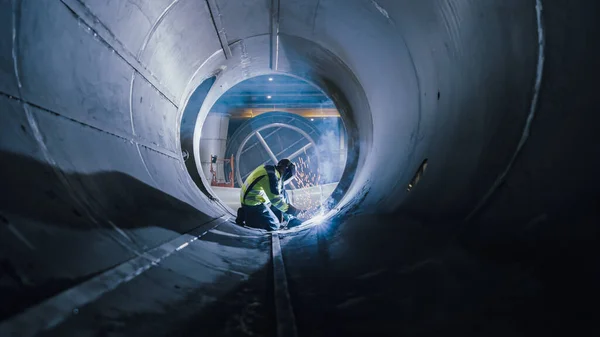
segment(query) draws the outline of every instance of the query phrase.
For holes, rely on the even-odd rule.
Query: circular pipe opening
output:
[[[341,214],[361,202],[368,191],[364,185],[369,183],[367,173],[362,170],[371,147],[373,135],[373,123],[368,99],[359,81],[350,69],[340,58],[316,43],[299,37],[280,35],[280,48],[287,53],[280,55],[278,69],[270,68],[269,35],[260,35],[236,42],[229,46],[233,54],[227,58],[220,50],[209,57],[196,71],[188,83],[180,106],[186,109],[196,89],[208,79],[215,78],[197,113],[193,135],[193,152],[187,162],[193,159],[196,167],[201,167],[199,142],[201,137],[202,127],[212,107],[222,95],[237,84],[254,77],[266,75],[270,77],[284,75],[300,79],[322,90],[325,95],[331,99],[343,118],[346,131],[347,152],[346,165],[339,183],[327,201],[328,205],[338,204],[325,217]],[[203,174],[196,174],[189,169],[190,175],[196,175],[195,183],[204,193],[215,201],[219,200],[206,186],[210,185]],[[218,202],[215,206],[232,213],[231,209]]]
[[[190,175],[203,192],[221,201],[221,205],[227,205],[230,212],[239,207],[239,189],[250,172],[244,163],[242,152],[250,140],[266,149],[262,155],[267,157],[258,166],[286,158],[296,161],[300,173],[296,182],[292,182],[290,202],[310,211],[301,219],[308,223],[313,217],[324,218],[341,200],[346,190],[337,191],[338,185],[349,186],[355,174],[355,168],[348,168],[348,157],[359,150],[348,145],[358,143],[348,136],[346,118],[336,105],[320,88],[297,77],[272,74],[241,81],[219,97],[201,123],[196,123],[194,132],[201,135],[197,143],[189,141],[190,129],[189,124],[190,111],[200,111],[198,97],[205,98],[205,90],[215,82],[211,79],[206,80],[194,91],[185,109],[188,114],[181,123],[182,151],[192,146],[200,148],[200,158],[190,156],[186,164]],[[292,94],[293,99],[279,99],[285,93],[276,93],[278,88],[263,89],[256,83],[262,79],[272,86],[287,79],[287,87],[278,87],[288,94],[290,90],[299,92]],[[290,134],[272,136],[276,131],[290,129],[309,142],[301,145],[298,140],[280,139]],[[288,147],[279,146],[275,154],[264,139],[271,136]],[[243,125],[235,125],[233,132],[229,128],[231,118],[245,118]],[[255,101],[261,96],[269,107],[265,108]],[[240,96],[247,96],[248,102],[238,102]],[[261,131],[275,129],[263,138]],[[344,102],[343,94],[335,93],[338,100]],[[246,175],[240,174],[240,167],[244,167]],[[304,97],[302,91],[312,91]],[[352,130],[352,134],[357,134],[357,130]],[[246,94],[239,95],[240,90]]]

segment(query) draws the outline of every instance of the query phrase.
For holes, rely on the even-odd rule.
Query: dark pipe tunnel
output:
[[[600,147],[598,143],[598,2],[593,0],[402,0],[153,0],[107,1],[75,0],[4,0],[0,8],[0,336],[178,336],[183,335],[242,336],[298,335],[303,336],[432,336],[559,335],[598,332],[599,232]],[[324,89],[341,111],[350,136],[349,162],[335,197],[339,204],[327,222],[307,229],[271,236],[234,225],[229,214],[207,189],[201,190],[187,171],[181,153],[181,119],[192,92],[207,79],[215,78],[199,112],[194,138],[210,107],[224,92],[245,79],[274,72],[301,78]],[[281,265],[289,301],[281,293]],[[278,241],[282,255],[271,256]],[[417,173],[426,159],[427,170]]]

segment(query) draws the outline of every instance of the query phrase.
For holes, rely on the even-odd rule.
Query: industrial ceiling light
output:
[[[271,82],[274,80],[272,79],[274,78],[270,77],[267,79]]]
[[[272,97],[273,96],[269,95],[268,94],[267,99],[271,99]]]

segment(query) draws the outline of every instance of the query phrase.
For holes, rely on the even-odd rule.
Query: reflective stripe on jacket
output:
[[[240,197],[241,205],[254,206],[270,202],[275,207],[285,213],[289,207],[283,195],[283,184],[279,172],[271,165],[264,165],[257,168],[248,176],[241,190]],[[263,177],[252,188],[248,193],[245,199],[243,201],[247,187],[260,177]]]

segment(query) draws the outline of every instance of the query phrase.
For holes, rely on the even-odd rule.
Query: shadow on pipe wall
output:
[[[0,320],[21,311],[30,306],[88,279],[117,264],[132,258],[134,250],[144,251],[189,231],[213,219],[191,206],[122,172],[102,172],[86,174],[64,172],[68,187],[58,178],[53,167],[27,156],[0,150],[0,177],[11,177],[0,181],[0,219]],[[79,189],[85,200],[74,197],[72,189]]]
[[[0,168],[0,175],[5,177],[9,176],[13,178],[0,180],[1,191],[11,191],[11,194],[3,193],[0,200],[2,210],[26,219],[43,222],[50,226],[81,231],[101,229],[111,221],[123,229],[131,229],[143,227],[162,227],[168,223],[168,230],[184,233],[188,231],[200,222],[209,222],[212,218],[202,214],[195,208],[122,172],[101,172],[92,174],[64,173],[70,185],[69,189],[53,177],[53,168],[49,165],[19,154],[1,151],[0,154],[3,164]],[[82,189],[89,198],[75,200],[71,189]],[[143,194],[144,198],[135,197]]]

